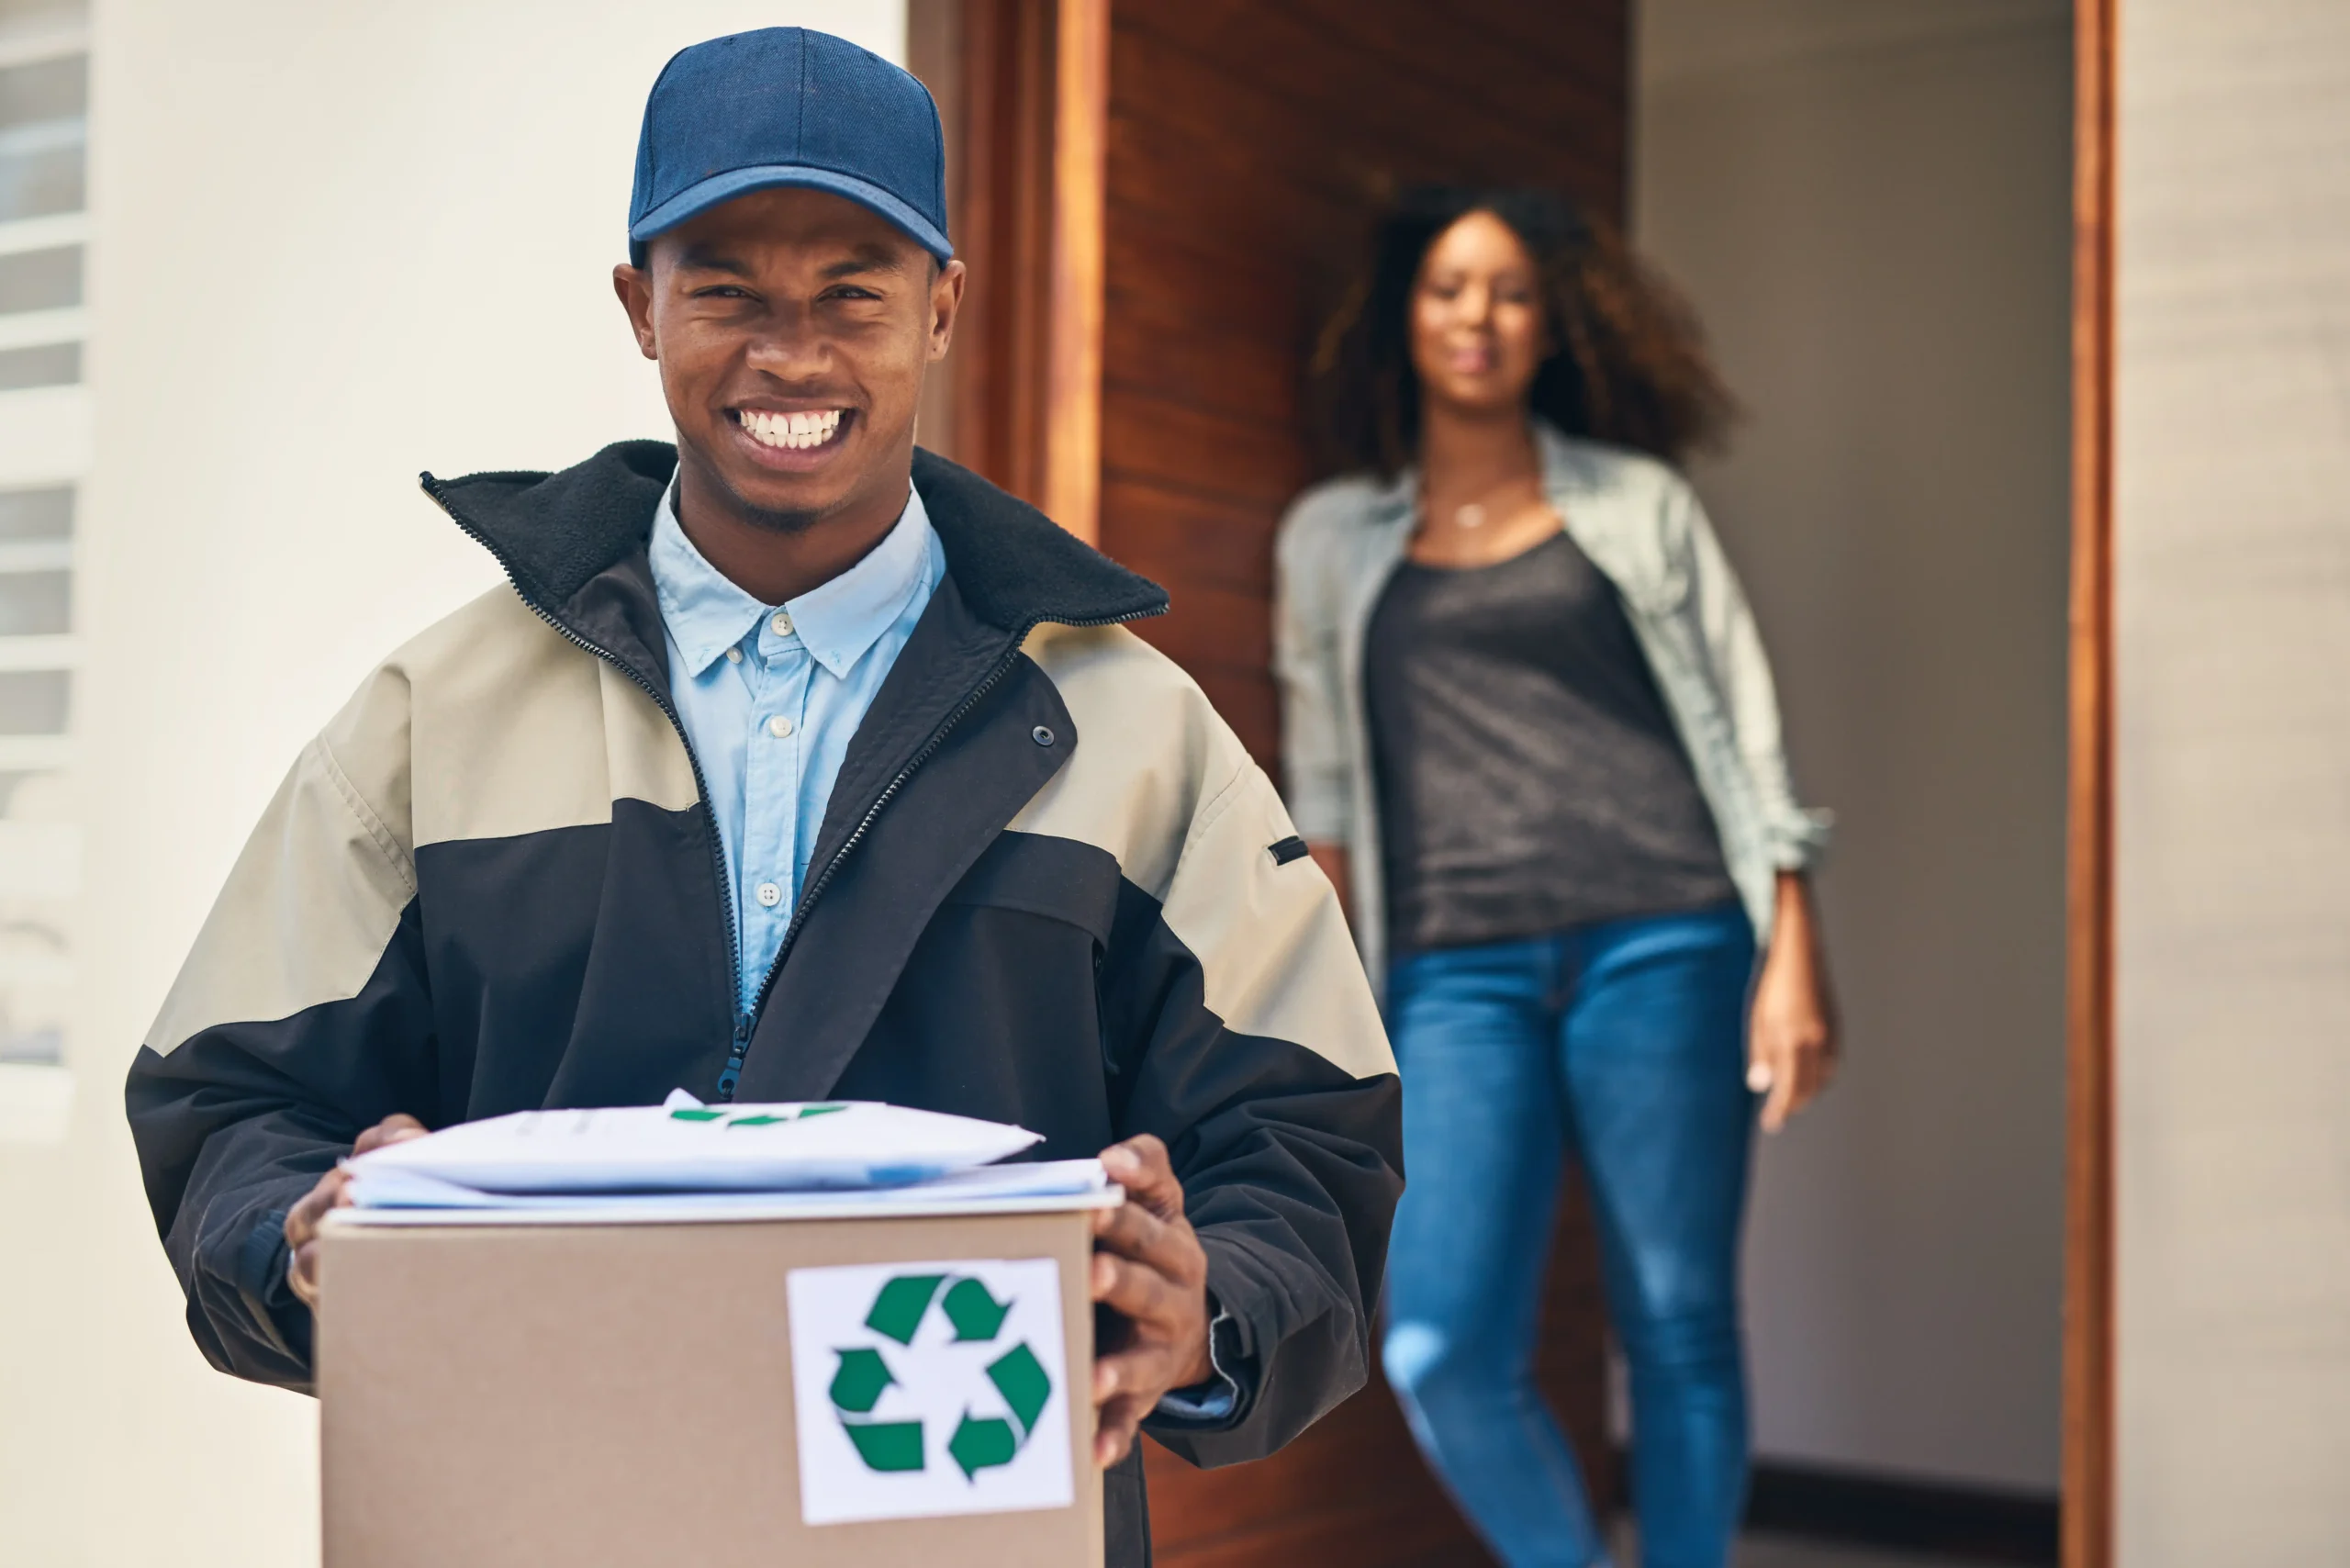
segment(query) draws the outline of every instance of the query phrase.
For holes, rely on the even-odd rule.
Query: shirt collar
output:
[[[892,529],[849,570],[780,606],[790,616],[793,635],[834,677],[842,678],[892,624],[932,568],[933,530],[918,491],[910,487],[908,501]],[[755,636],[761,654],[774,654],[787,642],[766,622],[776,608],[756,599],[713,567],[686,535],[675,514],[673,487],[665,490],[655,512],[647,554],[665,624],[691,677],[699,677],[730,648]]]

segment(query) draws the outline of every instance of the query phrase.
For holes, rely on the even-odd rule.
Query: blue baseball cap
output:
[[[720,38],[689,47],[670,58],[650,92],[640,134],[628,230],[632,261],[643,264],[645,241],[720,204],[752,191],[786,185],[828,191],[857,203],[892,222],[942,262],[954,254],[946,230],[943,132],[935,105],[923,84],[901,68],[845,39],[802,28],[770,28]]]

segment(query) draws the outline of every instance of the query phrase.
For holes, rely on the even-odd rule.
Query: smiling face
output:
[[[926,365],[946,353],[964,282],[960,262],[937,266],[921,245],[869,209],[827,192],[784,187],[752,193],[722,204],[653,241],[646,267],[619,266],[613,277],[644,355],[658,362],[688,489],[741,520],[771,529],[800,530],[830,517],[878,508],[892,518],[903,503],[917,402]]]
[[[1408,352],[1425,399],[1460,412],[1490,416],[1521,409],[1549,348],[1537,263],[1519,236],[1491,212],[1475,211],[1449,225],[1428,247],[1413,288]]]

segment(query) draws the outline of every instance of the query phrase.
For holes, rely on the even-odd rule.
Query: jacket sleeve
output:
[[[1276,544],[1273,658],[1281,707],[1283,794],[1299,833],[1312,843],[1346,845],[1350,838],[1353,811],[1349,785],[1350,762],[1342,729],[1343,698],[1337,599],[1341,589],[1326,559],[1326,495],[1314,491],[1294,503],[1281,523]]]
[[[1211,1466],[1269,1455],[1364,1383],[1371,1327],[1394,1207],[1402,1189],[1400,1092],[1382,1026],[1329,881],[1293,845],[1293,827],[1264,773],[1240,754],[1238,768],[1193,812],[1171,879],[1157,899],[1128,883],[1105,958],[1102,991],[1119,1134],[1155,1133],[1166,1140],[1209,1260],[1209,1288],[1228,1323],[1240,1396],[1231,1416],[1214,1425],[1154,1417],[1146,1429],[1193,1462]]]
[[[310,1382],[310,1316],[286,1286],[283,1216],[368,1126],[395,1111],[422,1112],[431,1105],[432,1034],[406,829],[404,701],[397,682],[379,675],[329,731],[305,749],[243,850],[129,1075],[126,1103],[151,1210],[186,1297],[190,1331],[214,1367],[257,1382],[303,1388]]]
[[[1668,537],[1687,571],[1701,646],[1731,726],[1735,748],[1752,783],[1772,864],[1779,870],[1802,870],[1815,864],[1826,850],[1831,833],[1832,814],[1803,807],[1796,797],[1785,748],[1772,669],[1743,588],[1692,487],[1675,477],[1668,501]]]

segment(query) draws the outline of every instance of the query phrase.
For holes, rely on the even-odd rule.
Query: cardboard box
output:
[[[341,1210],[325,1231],[318,1345],[326,1568],[639,1568],[675,1563],[705,1568],[1093,1568],[1103,1560],[1101,1479],[1092,1463],[1091,1213],[1067,1205],[1056,1211],[630,1224],[396,1219]]]

